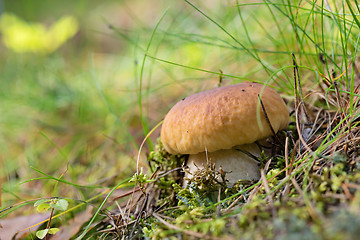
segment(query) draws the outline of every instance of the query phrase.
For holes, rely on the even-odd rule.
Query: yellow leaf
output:
[[[31,52],[41,54],[48,54],[55,51],[69,39],[75,35],[78,30],[78,24],[75,18],[70,16],[64,16],[57,21],[47,30],[44,24],[36,23],[29,23],[24,21],[13,14],[5,13],[0,16],[0,30],[2,33],[2,40],[5,46],[16,52]]]

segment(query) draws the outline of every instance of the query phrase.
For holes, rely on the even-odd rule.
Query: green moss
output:
[[[159,142],[155,151],[150,154],[148,158],[153,168],[157,170],[160,177],[153,183],[156,190],[159,194],[156,200],[158,206],[162,205],[167,207],[163,212],[171,226],[178,226],[174,229],[151,217],[143,222],[147,226],[143,230],[146,237],[158,239],[184,236],[186,231],[203,234],[210,236],[233,236],[243,239],[338,239],[343,235],[350,239],[353,234],[357,234],[359,224],[360,214],[354,214],[354,208],[359,209],[360,197],[360,192],[357,187],[360,182],[360,173],[357,168],[348,166],[348,160],[344,161],[343,155],[326,157],[320,156],[315,160],[314,165],[318,170],[309,172],[307,176],[307,185],[303,185],[304,169],[288,179],[284,170],[284,158],[276,158],[276,164],[271,164],[266,174],[267,184],[272,194],[262,185],[255,186],[256,182],[239,180],[232,188],[228,188],[222,178],[224,173],[216,171],[214,165],[210,165],[194,173],[194,179],[188,179],[186,187],[183,186],[183,167],[188,156],[174,156],[167,153]],[[341,218],[353,219],[353,222],[339,225],[336,229],[333,225]],[[219,204],[218,200],[227,199]],[[342,205],[345,208],[340,211]]]

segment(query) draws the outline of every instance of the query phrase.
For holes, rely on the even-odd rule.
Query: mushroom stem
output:
[[[220,166],[226,174],[227,186],[230,187],[239,180],[256,180],[260,179],[260,175],[259,162],[254,159],[254,157],[260,157],[261,153],[260,148],[254,143],[248,144],[234,147],[233,149],[220,150],[213,152],[208,152],[207,154],[204,152],[199,153],[190,155],[188,161],[187,165],[190,173],[185,173],[185,178],[189,178],[193,177],[192,173],[207,166],[208,161],[215,164],[216,171],[217,169],[218,171]]]

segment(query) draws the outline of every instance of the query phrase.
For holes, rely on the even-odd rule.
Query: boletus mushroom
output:
[[[226,175],[227,185],[231,186],[239,180],[256,180],[260,178],[259,162],[255,158],[260,156],[261,150],[255,142],[266,138],[287,127],[289,120],[289,115],[285,103],[278,93],[270,87],[255,83],[242,83],[234,85],[221,87],[189,96],[177,103],[167,114],[162,125],[161,134],[161,140],[166,150],[172,154],[189,154],[188,165],[190,174],[185,177],[190,178],[196,169],[205,167],[209,160],[216,165],[216,169],[222,168]]]

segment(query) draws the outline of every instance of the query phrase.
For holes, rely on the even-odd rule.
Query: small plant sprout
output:
[[[51,211],[48,223],[47,228],[43,230],[37,230],[36,235],[39,239],[43,239],[43,238],[47,239],[48,234],[55,234],[60,230],[57,228],[50,228],[50,225],[53,214],[55,210],[64,211],[66,211],[68,207],[68,201],[64,199],[52,198],[54,199],[41,199],[34,203],[34,206],[39,213],[43,213],[51,209]]]
[[[145,185],[146,184],[150,182],[151,182],[155,181],[148,178],[151,178],[146,174],[145,173],[144,175],[143,168],[141,168],[140,173],[135,173],[131,179],[130,178],[129,182],[135,182],[136,186],[137,184],[141,190],[144,189]]]

